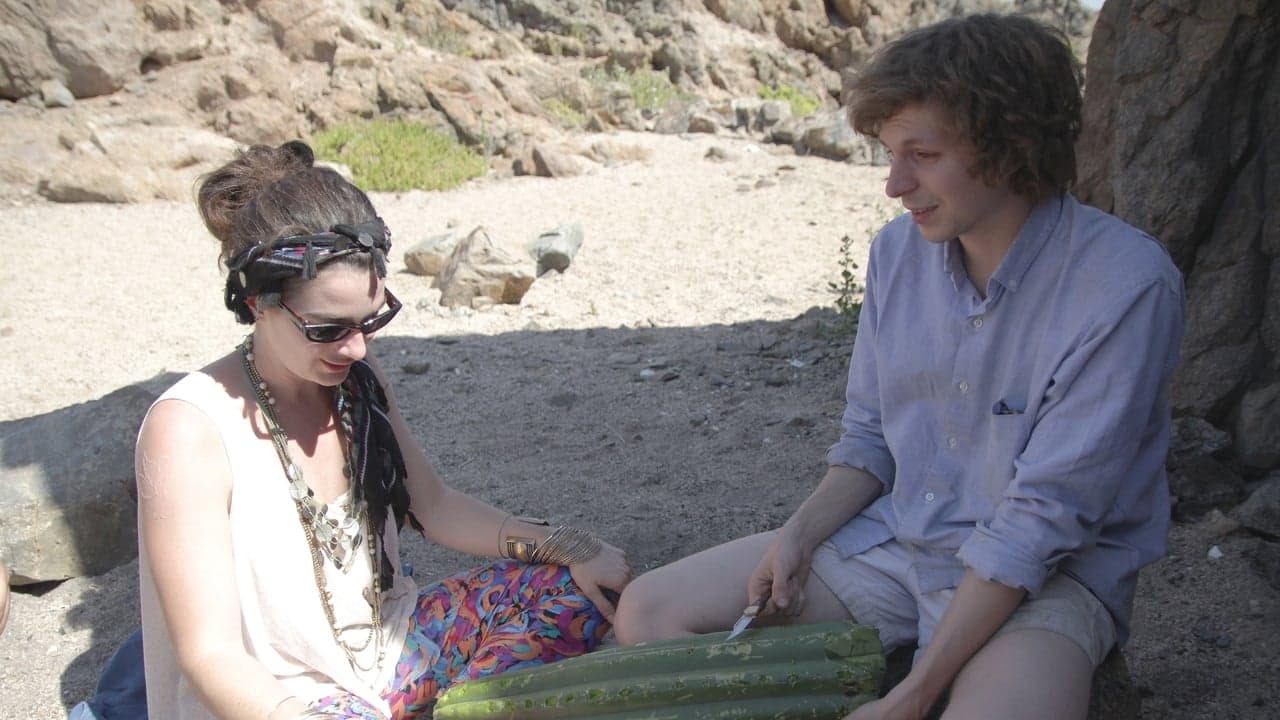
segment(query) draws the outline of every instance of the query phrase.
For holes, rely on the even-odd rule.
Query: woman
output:
[[[315,167],[310,147],[296,141],[277,148],[254,146],[205,178],[198,189],[199,210],[228,267],[225,303],[253,331],[238,348],[171,387],[149,410],[136,447],[143,616],[149,715],[164,718],[426,718],[437,694],[456,681],[584,653],[600,642],[614,611],[603,590],[621,591],[632,574],[624,553],[587,533],[511,516],[443,485],[402,418],[382,370],[368,350],[369,337],[393,319],[402,306],[384,283],[389,235],[365,194],[329,169]],[[406,521],[430,539],[461,551],[511,559],[452,577],[419,592],[400,568],[397,531]]]

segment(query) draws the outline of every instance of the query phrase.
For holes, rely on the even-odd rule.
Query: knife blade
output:
[[[725,639],[725,642],[731,641],[743,633],[748,627],[759,615],[769,600],[769,594],[767,594],[755,603],[746,607],[740,617],[734,624],[729,634]]]

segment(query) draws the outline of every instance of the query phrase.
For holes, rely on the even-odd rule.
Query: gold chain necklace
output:
[[[240,347],[243,366],[290,486],[290,493],[306,538],[312,561],[313,574],[324,612],[335,640],[354,669],[365,672],[380,666],[384,653],[382,638],[381,607],[381,585],[376,552],[377,543],[366,506],[361,501],[339,522],[327,517],[327,506],[315,500],[313,491],[305,484],[300,466],[293,462],[288,452],[287,437],[274,412],[275,402],[254,363],[252,335],[248,335]],[[349,557],[346,547],[346,538],[350,537],[350,554],[362,543],[362,534],[370,538],[366,544],[371,570],[371,585],[365,598],[371,606],[371,627],[362,644],[354,645],[342,640],[332,604],[332,597],[324,577],[322,552],[344,573],[350,566],[355,557]],[[349,483],[353,482],[354,451],[351,400],[344,387],[340,386],[336,391],[343,437],[344,473]],[[373,663],[367,667],[360,664],[355,656],[366,649],[371,642],[376,642],[377,652]]]

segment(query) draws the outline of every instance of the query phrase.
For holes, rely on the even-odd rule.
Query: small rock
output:
[[[704,159],[717,162],[727,162],[737,160],[737,156],[724,148],[717,146],[713,146],[708,149],[704,155]]]
[[[660,375],[660,380],[664,382],[668,382],[680,378],[680,373],[673,369],[669,369],[664,372]]]
[[[720,128],[720,123],[717,118],[709,114],[697,112],[693,112],[689,117],[688,126],[688,132],[706,134],[717,134]]]
[[[1199,524],[1207,531],[1214,535],[1221,536],[1229,534],[1240,528],[1242,524],[1237,520],[1224,515],[1219,509],[1215,508],[1209,511]]]
[[[1271,542],[1258,539],[1253,546],[1245,550],[1244,554],[1250,559],[1254,570],[1274,589],[1280,592],[1280,543]]]
[[[440,305],[452,308],[467,306],[476,309],[498,303],[518,305],[536,278],[523,265],[495,243],[483,227],[477,227],[455,247],[446,265],[436,277],[436,284],[441,290]]]
[[[1173,421],[1170,443],[1170,455],[1177,457],[1186,457],[1200,455],[1213,455],[1231,446],[1233,439],[1230,433],[1221,430],[1202,418],[1191,416],[1183,416]]]
[[[1214,545],[1208,550],[1207,556],[1210,561],[1214,561],[1221,560],[1224,556],[1224,555],[1218,546]]]
[[[401,370],[407,374],[414,375],[421,375],[425,374],[430,370],[431,364],[429,361],[413,361],[405,363],[401,366]]]
[[[639,355],[633,353],[619,352],[615,352],[606,357],[605,363],[612,366],[617,366],[634,365],[639,363],[640,359]]]
[[[714,387],[725,387],[732,386],[732,381],[720,374],[712,373],[709,377],[709,382]]]
[[[790,378],[786,372],[780,371],[771,374],[766,378],[765,383],[767,386],[776,387],[785,386],[790,383]]]
[[[788,426],[798,428],[810,428],[815,426],[816,422],[813,418],[804,416],[793,416],[787,423]]]
[[[40,94],[43,105],[48,108],[70,108],[75,102],[75,98],[71,91],[58,80],[48,80],[41,83]]]
[[[1243,526],[1254,532],[1271,537],[1280,537],[1280,473],[1272,473],[1250,495],[1233,513]]]
[[[552,270],[563,273],[567,269],[583,242],[583,230],[579,223],[561,225],[542,233],[529,244],[528,250],[537,264],[537,274],[540,276]]]
[[[403,256],[407,269],[412,273],[423,276],[436,276],[443,270],[459,241],[460,237],[458,233],[452,231],[429,237],[410,247]]]
[[[583,167],[577,158],[545,145],[539,145],[532,150],[532,159],[534,166],[534,174],[542,177],[557,178],[569,177],[579,175],[583,172]]]

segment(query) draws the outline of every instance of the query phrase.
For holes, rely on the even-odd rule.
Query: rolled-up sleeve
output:
[[[1138,522],[1152,512],[1150,507],[1137,507],[1157,489],[1125,485],[1165,482],[1162,471],[1168,440],[1168,385],[1181,339],[1184,308],[1181,286],[1163,279],[1117,294],[1105,315],[1090,324],[1054,371],[1051,386],[1036,411],[1035,422],[1026,445],[1014,463],[1014,476],[990,519],[979,523],[957,552],[959,560],[983,578],[1035,594],[1060,562],[1095,542],[1103,523]]]
[[[869,265],[857,332],[851,357],[846,390],[846,407],[842,420],[842,434],[838,442],[830,447],[827,454],[828,465],[849,467],[862,469],[874,475],[884,486],[883,493],[889,492],[893,485],[895,464],[886,442],[882,425],[879,377],[875,355],[877,328],[877,311],[874,248]]]

